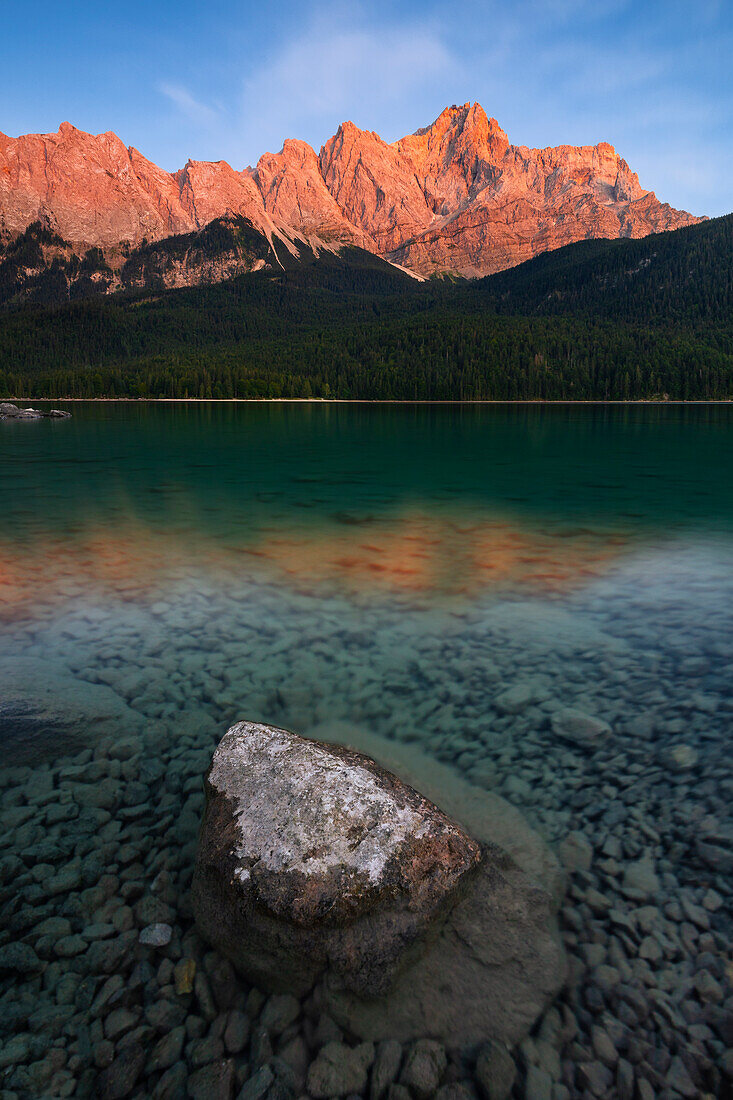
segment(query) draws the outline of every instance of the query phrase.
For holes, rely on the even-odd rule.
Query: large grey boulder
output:
[[[265,988],[303,993],[317,981],[315,997],[322,1010],[350,1033],[367,1042],[394,1039],[404,1042],[429,1036],[460,1048],[492,1040],[512,1045],[525,1036],[565,980],[565,960],[556,923],[556,912],[565,882],[556,858],[515,808],[502,799],[468,783],[415,748],[384,740],[339,724],[311,731],[319,740],[307,740],[271,727],[242,722],[224,736],[206,779],[207,801],[193,885],[194,910],[201,932],[251,979]]]
[[[385,992],[409,949],[440,921],[481,862],[481,847],[430,801],[364,755],[338,746],[316,742],[271,726],[243,722],[231,728],[217,747],[205,782],[207,799],[193,883],[193,907],[200,931],[250,979],[269,989],[305,993],[325,971],[336,973],[341,987],[370,996]]]

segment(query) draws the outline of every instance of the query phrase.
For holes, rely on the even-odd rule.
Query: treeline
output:
[[[243,344],[226,342],[211,348],[184,347],[180,342],[164,351],[143,353],[121,362],[111,347],[104,348],[96,364],[83,362],[81,349],[69,348],[70,364],[22,371],[0,370],[0,392],[19,397],[156,397],[187,398],[310,397],[390,400],[577,399],[725,398],[733,394],[733,349],[724,350],[689,336],[609,323],[590,324],[572,319],[469,317],[416,318],[373,325],[355,325],[273,339],[256,338]]]
[[[451,284],[436,280],[422,285],[358,250],[315,258],[286,272],[257,272],[218,285],[153,294],[119,295],[51,308],[24,309],[4,314],[0,323],[0,395],[21,397],[159,397],[182,398],[308,397],[385,400],[658,399],[724,399],[733,397],[733,311],[731,307],[732,218],[637,241],[585,242],[541,257],[517,269],[476,283]]]

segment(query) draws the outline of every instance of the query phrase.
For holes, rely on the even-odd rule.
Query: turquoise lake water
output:
[[[95,1095],[96,1079],[126,1046],[151,1043],[146,1005],[170,985],[170,975],[114,947],[156,909],[142,904],[163,873],[157,916],[175,926],[171,960],[184,956],[191,920],[186,894],[202,801],[200,779],[217,740],[234,720],[250,718],[322,735],[339,722],[414,745],[514,803],[552,846],[580,832],[593,857],[574,871],[561,919],[575,983],[560,1003],[578,1029],[551,1032],[556,1056],[537,1063],[557,1096],[619,1095],[620,1060],[657,1095],[725,1095],[731,1034],[731,945],[733,657],[733,406],[577,406],[176,405],[71,404],[73,420],[0,424],[0,731],[3,799],[1,952],[7,944],[28,944],[39,961],[1,975],[0,1024],[12,1055],[0,1058],[5,1087],[19,1095]],[[124,1000],[129,1025],[108,1036],[94,997],[118,973],[139,993]],[[568,707],[609,724],[610,733],[592,746],[558,736],[555,715]],[[147,1064],[124,1095],[153,1095],[166,1068]],[[624,874],[638,860],[654,869],[648,896],[635,895]],[[186,1045],[168,1069],[203,1067]],[[602,1057],[598,1026],[613,1039],[617,1059]],[[258,1063],[251,1050],[238,1070],[238,1087]],[[592,1088],[578,1066],[600,1065]]]

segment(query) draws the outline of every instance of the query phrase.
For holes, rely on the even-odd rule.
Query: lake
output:
[[[315,1056],[314,1024],[306,1017],[257,1045],[261,995],[239,989],[249,1040],[225,1043],[220,1012],[174,990],[174,965],[188,956],[207,966],[194,932],[187,892],[203,800],[201,780],[217,740],[234,721],[247,717],[322,737],[352,727],[410,746],[512,802],[562,858],[570,876],[559,919],[570,962],[570,984],[518,1054],[516,1095],[579,1096],[720,1096],[733,1069],[731,737],[733,718],[733,406],[395,406],[328,404],[88,404],[69,405],[73,420],[0,424],[0,711],[2,814],[0,970],[0,1067],[9,1096],[96,1096],[98,1075],[123,1054],[179,1035],[170,1052],[115,1070],[119,1096],[185,1096],[185,1080],[227,1053],[236,1056],[237,1089],[287,1043]],[[175,927],[172,942],[152,956],[137,949],[138,928],[157,919]],[[473,1095],[475,1054],[452,1051],[445,1080]],[[563,734],[561,713],[569,707],[611,729],[596,739]]]

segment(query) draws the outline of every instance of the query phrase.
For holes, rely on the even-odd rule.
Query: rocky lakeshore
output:
[[[71,419],[71,413],[62,410],[52,409],[47,411],[43,410],[38,410],[31,407],[22,408],[7,402],[0,402],[0,421],[26,421],[44,419]]]
[[[0,707],[3,734],[0,982],[2,1089],[8,1100],[42,1096],[239,1098],[362,1095],[377,1098],[629,1098],[726,1097],[733,1072],[730,771],[730,575],[721,571],[715,594],[696,585],[696,560],[682,552],[667,564],[685,594],[663,602],[653,584],[599,585],[558,605],[524,597],[436,613],[401,601],[317,596],[240,577],[235,585],[193,583],[147,603],[121,595],[111,615],[70,590],[65,610],[40,621],[36,608],[4,626],[17,662],[54,659],[55,674],[80,709],[96,707],[94,733],[81,748],[69,729],[59,729],[54,757],[42,746],[33,762],[10,756],[35,714],[33,665],[27,664],[24,697]],[[195,927],[191,888],[204,801],[202,781],[223,728],[241,712],[369,753],[375,731],[394,757],[380,761],[398,775],[410,758],[430,758],[476,792],[496,792],[553,845],[570,876],[559,919],[570,968],[567,985],[510,1056],[504,1044],[440,1042],[434,1035],[373,1039],[348,1031],[336,998],[327,1009],[322,993],[261,992],[201,938]],[[426,774],[418,789],[437,801]],[[125,736],[122,714],[140,724]],[[686,597],[695,602],[694,621],[686,614]]]

